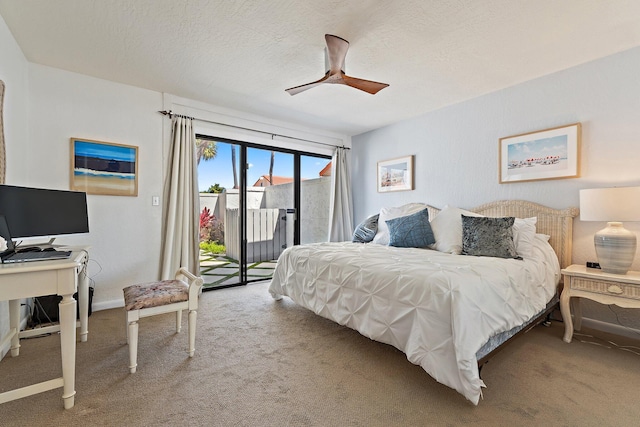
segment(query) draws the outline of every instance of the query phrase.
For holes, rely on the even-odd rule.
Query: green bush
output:
[[[226,249],[224,245],[219,244],[215,241],[204,241],[199,244],[201,250],[203,250],[209,252],[213,254],[224,254],[226,253]]]

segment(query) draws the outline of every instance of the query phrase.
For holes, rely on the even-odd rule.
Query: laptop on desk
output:
[[[13,241],[4,215],[0,215],[0,236],[4,238],[7,244],[7,249],[0,253],[0,259],[3,264],[8,263],[12,263],[27,262],[45,260],[65,259],[70,257],[71,251],[59,251],[52,249],[47,249],[43,250],[37,247],[31,247],[21,250],[16,247]]]

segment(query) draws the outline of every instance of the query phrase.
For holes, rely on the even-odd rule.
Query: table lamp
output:
[[[615,188],[580,189],[580,220],[585,221],[607,221],[607,227],[594,234],[594,242],[599,264],[603,272],[617,274],[626,274],[634,260],[637,245],[635,233],[624,228],[622,221],[640,221],[640,187],[619,187]]]

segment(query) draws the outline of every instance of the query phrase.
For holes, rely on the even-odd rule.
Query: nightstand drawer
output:
[[[625,298],[640,300],[640,286],[614,282],[610,281],[602,281],[582,278],[580,277],[571,277],[571,289],[584,291],[613,296],[617,296]]]

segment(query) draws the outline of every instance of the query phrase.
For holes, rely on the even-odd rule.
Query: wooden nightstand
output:
[[[587,298],[603,304],[613,304],[627,308],[640,308],[640,271],[630,271],[625,275],[605,273],[598,269],[587,268],[582,265],[572,265],[560,271],[564,277],[564,288],[560,300],[560,308],[565,327],[564,341],[570,344],[574,328],[571,315],[570,304],[571,297],[578,297]],[[573,303],[575,327],[576,331],[581,329],[582,315],[579,298]]]

